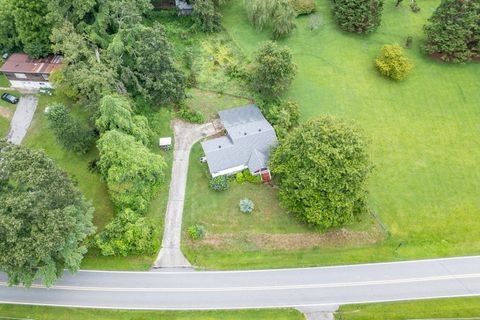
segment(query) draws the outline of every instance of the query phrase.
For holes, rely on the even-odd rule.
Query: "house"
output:
[[[259,109],[256,105],[251,104],[244,106],[230,109],[219,112],[220,121],[225,129],[226,135],[210,140],[206,140],[201,143],[203,148],[210,173],[214,177],[224,175],[231,175],[244,170],[248,169],[252,175],[261,175],[263,181],[269,181],[271,177],[268,165],[269,156],[271,148],[277,144],[277,137],[274,129],[264,117]]]
[[[49,80],[49,76],[55,71],[60,69],[62,65],[63,57],[59,55],[55,55],[40,59],[32,59],[26,54],[20,53],[16,53],[8,57],[0,70],[7,78],[13,88],[26,89],[53,88]]]

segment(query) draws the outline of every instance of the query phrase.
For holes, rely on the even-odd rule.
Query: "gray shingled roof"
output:
[[[220,118],[227,132],[226,136],[202,142],[202,146],[204,151],[211,174],[214,175],[218,172],[243,165],[249,168],[252,173],[267,166],[270,149],[277,144],[277,138],[274,129],[263,116],[257,106],[252,104],[218,112]]]

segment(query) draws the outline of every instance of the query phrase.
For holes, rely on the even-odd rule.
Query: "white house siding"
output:
[[[31,89],[50,88],[51,90],[52,86],[51,83],[47,82],[48,81],[43,82],[33,81],[25,81],[9,80],[11,85],[11,87],[21,89]]]
[[[244,165],[240,165],[240,166],[235,167],[212,173],[212,177],[215,177],[225,175],[231,175],[244,170],[248,168],[248,167]]]

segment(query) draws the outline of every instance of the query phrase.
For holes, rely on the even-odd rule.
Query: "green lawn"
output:
[[[70,177],[76,181],[80,190],[87,199],[91,200],[95,208],[94,222],[99,232],[113,218],[114,212],[105,183],[102,180],[100,174],[91,172],[88,168],[88,163],[99,156],[96,147],[83,156],[67,151],[58,144],[53,133],[48,127],[44,114],[44,110],[47,105],[55,101],[65,102],[68,106],[69,101],[63,98],[40,96],[39,104],[30,128],[24,141],[25,145],[32,148],[42,149],[62,168],[69,173]],[[156,252],[153,256],[103,257],[95,249],[91,248],[89,252],[83,260],[81,268],[86,269],[131,270],[148,270],[155,258]],[[165,172],[166,178],[157,198],[153,200],[148,212],[147,216],[154,221],[157,229],[159,247],[163,232],[163,219],[166,207],[171,170],[172,153],[160,151],[156,144],[151,146],[154,151],[163,155],[168,165]],[[161,109],[157,112],[153,112],[147,115],[152,129],[155,133],[155,142],[160,136],[173,135],[169,125],[171,118],[171,112],[166,109]],[[75,107],[71,110],[77,118],[87,120],[88,114],[79,107]]]
[[[339,31],[331,17],[331,0],[317,0],[318,12],[325,23],[318,31],[309,31],[309,17],[297,18],[297,27],[288,38],[279,42],[291,49],[298,68],[298,73],[291,89],[285,96],[300,103],[302,120],[325,114],[330,114],[356,122],[370,140],[370,152],[375,168],[369,181],[370,205],[392,234],[389,238],[372,245],[345,245],[341,241],[338,246],[321,245],[315,248],[296,250],[266,250],[253,245],[246,239],[239,245],[237,240],[227,251],[192,243],[186,243],[187,254],[198,266],[216,268],[278,267],[364,262],[475,254],[480,253],[480,199],[478,195],[480,184],[480,125],[480,64],[449,65],[431,60],[422,54],[421,45],[424,40],[422,27],[440,1],[436,0],[421,1],[421,13],[413,14],[405,3],[398,9],[394,9],[394,1],[388,1],[385,6],[382,26],[374,34],[367,36],[352,35]],[[224,196],[212,195],[206,188],[206,184],[190,175],[188,194],[195,197],[187,201],[185,213],[187,223],[200,221],[206,225],[211,237],[217,232],[247,232],[261,228],[266,233],[286,232],[288,228],[301,228],[287,217],[277,220],[290,225],[280,228],[275,222],[253,219],[251,224],[239,218],[224,219],[225,212],[231,212],[239,199],[247,193],[243,188],[235,187]],[[250,59],[261,42],[268,39],[270,32],[256,30],[249,25],[241,0],[235,0],[224,6],[223,19],[227,31],[243,55]],[[416,67],[404,82],[395,82],[381,77],[374,68],[373,62],[383,44],[396,42],[403,44],[407,36],[414,36],[413,48],[405,51]],[[248,192],[252,197],[257,195],[279,215],[283,214],[262,186]],[[203,198],[195,193],[203,192]]]
[[[103,320],[142,320],[151,319],[174,320],[188,320],[192,319],[201,320],[234,320],[249,319],[282,320],[300,320],[305,318],[299,311],[292,309],[258,310],[216,311],[135,311],[113,310],[90,309],[70,308],[15,305],[10,305],[0,304],[0,319],[56,320],[82,320],[86,319]]]
[[[0,100],[0,138],[4,138],[8,134],[10,127],[10,122],[16,109],[16,105],[7,102],[2,100]],[[0,94],[7,92],[14,95],[18,97],[22,96],[21,95],[18,91],[10,90],[8,91],[1,91]],[[1,82],[1,78],[0,76],[0,80]]]
[[[250,100],[243,98],[236,97],[225,94],[218,93],[206,90],[190,89],[187,94],[186,104],[191,108],[201,112],[204,116],[206,120],[214,119],[218,116],[217,112],[224,109],[244,105],[250,103]]]
[[[391,320],[410,319],[479,319],[480,313],[480,297],[469,297],[467,298],[457,298],[413,301],[355,305],[349,305],[341,306],[335,316],[336,320],[376,320],[387,319]]]

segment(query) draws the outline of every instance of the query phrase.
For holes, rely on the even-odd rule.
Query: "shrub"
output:
[[[314,0],[292,0],[292,4],[295,11],[297,15],[309,14],[315,11],[316,9],[316,4]]]
[[[246,181],[253,184],[259,184],[262,182],[261,177],[260,175],[252,175],[250,171],[247,169],[243,171],[243,175],[245,180]]]
[[[278,38],[286,35],[295,28],[295,21],[296,13],[290,0],[245,0],[245,7],[250,23],[255,27],[260,30],[269,25],[273,31],[273,37]]]
[[[299,124],[299,107],[297,103],[290,101],[275,101],[277,102],[263,104],[261,107],[266,115],[267,119],[273,126],[279,139],[285,138],[286,134]]]
[[[417,13],[421,11],[421,9],[418,5],[416,1],[417,0],[411,0],[410,5],[409,5],[412,11],[412,12]]]
[[[309,16],[309,27],[310,31],[312,31],[316,30],[322,26],[323,25],[323,21],[322,17],[318,14],[314,14]]]
[[[367,151],[367,146],[361,134],[353,127],[344,122],[331,117],[323,117],[318,119],[305,122],[290,132],[287,136],[272,153],[270,161],[271,171],[279,185],[279,196],[281,204],[286,210],[294,214],[300,219],[310,224],[324,228],[337,227],[353,221],[354,218],[367,211],[366,202],[366,181],[371,168]]]
[[[101,251],[102,255],[107,256],[147,255],[154,253],[155,244],[154,227],[152,223],[129,209],[124,209],[113,221],[108,224],[102,232],[95,237],[95,242],[97,246]]]
[[[94,139],[93,131],[86,126],[81,124],[78,120],[74,119],[67,108],[65,106],[57,104],[49,106],[46,116],[50,127],[54,133],[57,140],[68,150],[78,153],[86,153],[92,146]]]
[[[241,199],[239,203],[240,210],[242,213],[251,214],[254,209],[254,202],[247,198],[243,198],[245,199]]]
[[[296,71],[296,66],[293,62],[291,53],[288,48],[278,46],[276,43],[269,41],[262,44],[256,54],[255,62],[253,67],[252,82],[253,88],[261,94],[266,100],[273,100],[279,97],[288,90],[295,75]]]
[[[407,49],[411,48],[413,42],[413,38],[412,36],[408,36],[405,43],[405,48],[407,48]]]
[[[206,32],[214,32],[220,30],[221,24],[221,16],[216,7],[213,0],[195,0],[193,7],[193,17],[195,24],[201,31]]]
[[[203,225],[195,224],[197,225],[192,225],[188,227],[187,232],[188,232],[188,236],[193,240],[200,240],[204,238],[205,236],[206,231],[204,226]]]
[[[195,123],[200,124],[204,122],[204,116],[198,111],[197,111],[185,106],[182,106],[176,113],[178,117],[182,119],[191,123]]]
[[[211,179],[209,183],[209,187],[213,190],[218,191],[224,191],[228,189],[229,188],[229,184],[228,177],[224,175],[222,176],[218,176]]]
[[[425,31],[427,39],[425,49],[428,54],[435,55],[443,60],[451,62],[459,62],[468,61],[480,55],[480,5],[479,1],[443,0],[433,14],[425,27]]]
[[[375,31],[379,26],[381,22],[381,16],[383,8],[383,0],[334,0],[334,16],[341,29],[349,32],[362,33],[369,33]]]
[[[375,61],[376,66],[380,73],[385,76],[389,77],[395,80],[401,80],[405,78],[413,67],[413,64],[409,60],[404,54],[403,49],[397,44],[392,45],[384,45],[381,51],[380,55]]]
[[[245,183],[245,178],[243,174],[241,173],[243,172],[238,172],[237,174],[236,172],[235,178],[237,183],[242,184],[244,181]]]

